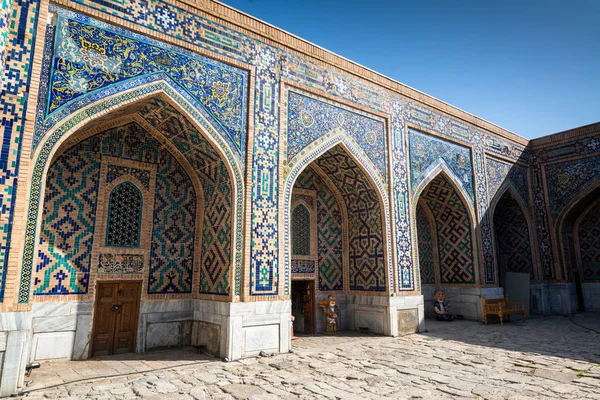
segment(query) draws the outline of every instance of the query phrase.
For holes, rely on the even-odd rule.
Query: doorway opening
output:
[[[316,334],[315,291],[315,280],[293,280],[292,285],[291,299],[292,301],[292,310],[294,334]]]
[[[96,299],[94,309],[94,315],[91,357],[97,356],[112,355],[135,352],[141,291],[141,281],[105,281],[98,282]]]
[[[530,313],[531,305],[530,282],[533,278],[533,261],[531,249],[529,228],[523,207],[519,203],[511,190],[506,190],[496,204],[493,215],[493,224],[500,286],[504,288],[504,294],[512,301],[523,301],[526,313]]]

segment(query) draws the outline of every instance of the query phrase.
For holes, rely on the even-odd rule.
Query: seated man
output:
[[[434,299],[433,308],[436,320],[441,321],[452,321],[455,317],[449,313],[450,305],[449,303],[445,303],[444,298],[445,300],[445,294],[443,289],[439,288],[434,291]]]

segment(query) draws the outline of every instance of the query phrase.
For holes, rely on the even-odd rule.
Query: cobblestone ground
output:
[[[43,398],[57,398],[132,399],[138,397],[162,399],[286,399],[290,398],[367,399],[392,398],[434,399],[451,398],[520,399],[531,398],[600,399],[600,314],[575,315],[572,321],[566,317],[553,317],[489,326],[470,321],[456,321],[449,323],[427,321],[428,332],[397,338],[351,335],[303,337],[293,341],[294,353],[230,362],[219,361],[195,352],[193,348],[153,352],[76,362],[46,364],[32,374],[34,381],[25,394],[28,399]]]

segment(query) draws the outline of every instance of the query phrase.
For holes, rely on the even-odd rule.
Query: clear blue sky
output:
[[[600,121],[600,0],[375,0],[369,1],[345,0],[223,0],[227,4],[412,87],[528,138],[533,138]]]

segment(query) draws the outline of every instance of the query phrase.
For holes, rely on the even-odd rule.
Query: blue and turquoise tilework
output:
[[[565,206],[576,196],[592,184],[597,183],[600,179],[600,162],[595,156],[582,159],[553,164],[549,165],[545,167],[548,195],[550,202],[551,215],[556,219]]]
[[[0,72],[2,83],[2,88],[0,96],[0,118],[2,122],[0,129],[2,140],[0,151],[0,216],[0,229],[2,233],[0,237],[0,301],[4,300],[4,293],[14,217],[15,197],[17,193],[17,183],[27,108],[31,103],[35,104],[36,99],[30,99],[27,93],[30,93],[35,42],[38,22],[39,0],[22,0],[17,2],[3,0],[0,15]]]
[[[293,90],[288,90],[288,119],[287,154],[288,160],[293,158],[304,149],[320,137],[330,132],[337,127],[341,128],[357,142],[380,172],[383,181],[385,182],[387,177],[387,151],[385,125],[383,121],[375,119],[357,111],[352,111],[322,99],[318,99],[311,95]]]
[[[435,166],[442,159],[461,182],[466,192],[474,199],[473,176],[473,169],[471,161],[471,154],[469,149],[436,137],[415,130],[409,129],[409,136],[410,161],[411,173],[411,187],[414,190],[427,174],[431,167]]]
[[[487,157],[486,163],[488,194],[490,200],[496,196],[498,191],[505,182],[509,181],[514,187],[521,199],[528,207],[530,203],[528,176],[527,178],[528,173],[526,168],[517,164],[513,164]]]
[[[49,88],[47,102],[44,106],[46,118],[65,105],[86,94],[132,78],[162,72],[175,81],[204,106],[205,110],[216,119],[227,134],[239,153],[244,151],[247,131],[248,72],[190,52],[164,44],[113,26],[86,17],[55,8],[59,15],[49,75]],[[34,141],[34,147],[38,145],[44,130],[40,130]]]

